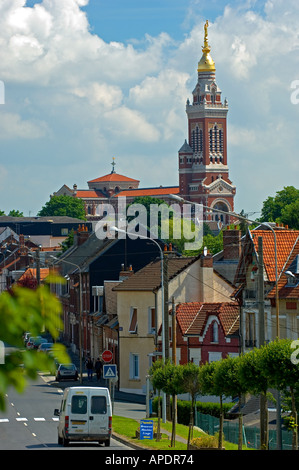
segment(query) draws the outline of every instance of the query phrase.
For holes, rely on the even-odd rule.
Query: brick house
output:
[[[81,305],[81,324],[82,352],[85,357],[89,352],[94,358],[102,353],[103,349],[110,349],[114,351],[114,361],[118,364],[118,350],[117,346],[118,330],[118,325],[114,294],[111,287],[113,283],[118,284],[124,279],[124,271],[129,275],[130,269],[123,268],[124,265],[133,266],[138,270],[158,256],[158,247],[146,240],[141,239],[133,240],[129,238],[125,239],[99,239],[94,232],[90,233],[82,228],[74,236],[75,244],[54,261],[53,264],[67,281],[65,285],[51,285],[52,290],[60,297],[63,308],[63,317],[64,329],[61,335],[64,341],[71,344],[74,351],[78,352],[80,346],[79,333],[80,305]]]
[[[240,309],[237,302],[209,302],[205,303],[197,302],[188,302],[176,305],[177,337],[176,345],[177,353],[177,362],[184,364],[189,362],[193,362],[199,365],[204,363],[222,359],[230,355],[239,355],[240,342],[239,339],[239,325]]]
[[[117,292],[117,310],[119,325],[120,373],[119,380],[119,386],[121,390],[136,393],[144,393],[147,373],[154,357],[161,354],[161,335],[162,315],[161,296],[162,292],[161,285],[161,261],[159,259],[150,263],[113,289]],[[168,297],[164,296],[165,302],[171,312],[171,302],[173,297],[175,303],[183,303],[187,301],[200,302],[225,302],[230,301],[230,297],[233,292],[233,286],[216,273],[213,269],[213,261],[212,256],[189,257],[189,258],[170,256],[168,260]],[[171,345],[168,341],[168,332],[171,341],[171,316],[169,316],[169,329],[165,325],[165,357],[172,357]],[[176,354],[180,355],[180,349]]]
[[[264,293],[264,327],[265,341],[269,342],[276,338],[278,333],[279,338],[298,338],[299,326],[298,278],[297,265],[299,250],[299,231],[290,229],[272,224],[271,229],[262,224],[254,230],[248,230],[244,239],[241,255],[235,277],[236,292],[235,297],[242,304],[241,313],[240,330],[242,341],[242,352],[246,351],[261,344],[260,331],[260,323],[258,301],[258,290],[259,238],[262,238],[263,252],[263,261],[264,267],[263,271]],[[275,246],[277,254],[277,267],[278,295],[276,298],[276,281]]]

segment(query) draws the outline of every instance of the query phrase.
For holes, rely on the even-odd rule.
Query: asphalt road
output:
[[[112,438],[110,447],[106,448],[96,443],[73,443],[68,447],[65,448],[59,445],[57,439],[57,417],[54,416],[54,409],[60,407],[62,393],[62,389],[66,386],[73,385],[72,381],[55,385],[49,380],[45,380],[40,376],[37,381],[30,383],[25,392],[20,395],[12,388],[7,395],[7,406],[5,411],[0,413],[0,450],[40,450],[44,449],[67,450],[112,450],[116,451],[127,450],[133,450]],[[138,419],[139,417],[144,418],[144,406],[131,403],[114,403],[114,413],[123,416],[130,414]]]

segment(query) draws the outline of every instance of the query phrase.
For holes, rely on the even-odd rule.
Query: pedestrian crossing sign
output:
[[[103,378],[106,379],[112,379],[116,378],[117,374],[117,368],[116,364],[104,364],[103,367]]]

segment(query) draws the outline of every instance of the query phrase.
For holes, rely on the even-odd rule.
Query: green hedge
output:
[[[190,412],[191,402],[189,401],[177,400],[177,419],[179,424],[189,425]],[[215,417],[220,417],[220,403],[204,402],[196,401],[196,407],[197,411],[204,414],[208,414]],[[223,406],[224,414],[225,418],[229,418],[228,413],[234,403],[224,403]],[[153,398],[152,408],[153,412],[157,413],[158,409],[158,397]],[[162,397],[161,402],[162,404]]]

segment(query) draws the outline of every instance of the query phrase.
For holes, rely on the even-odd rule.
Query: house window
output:
[[[155,308],[153,307],[149,307],[148,314],[148,330],[149,334],[154,334],[156,329],[155,326],[156,323],[155,318]]]
[[[68,228],[62,228],[61,231],[61,235],[63,236],[67,236],[68,234]]]
[[[248,347],[253,347],[256,345],[256,341],[255,320],[255,314],[252,312],[246,312],[245,323],[246,330],[245,333],[245,346]]]
[[[139,355],[134,353],[130,353],[130,379],[139,379]]]
[[[137,308],[131,308],[130,320],[129,329],[129,333],[137,333]]]
[[[212,325],[212,342],[214,343],[218,343],[219,338],[218,335],[218,325],[216,321],[214,321]]]

